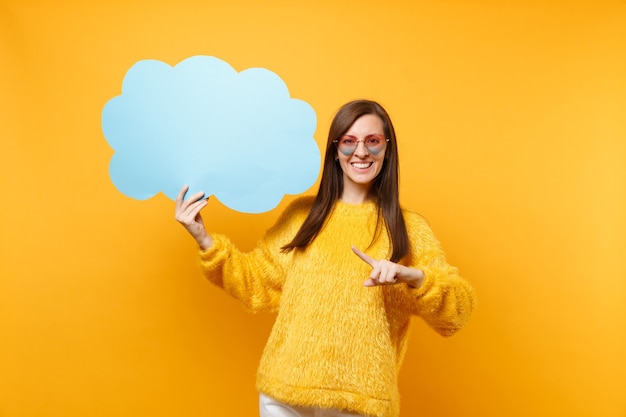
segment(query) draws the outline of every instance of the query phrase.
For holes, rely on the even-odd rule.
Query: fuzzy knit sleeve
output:
[[[288,262],[292,254],[282,252],[281,247],[290,241],[297,231],[308,211],[309,198],[300,198],[289,205],[272,228],[267,231],[251,252],[241,252],[232,241],[224,235],[212,234],[214,243],[212,247],[204,251],[200,251],[200,268],[207,279],[217,286],[222,288],[230,295],[239,300],[248,311],[253,312],[266,311],[273,312],[277,310],[280,299]]]
[[[420,269],[424,272],[425,278],[420,288],[407,290],[410,297],[409,303],[412,308],[412,313],[421,317],[436,331],[443,336],[451,336],[466,325],[476,304],[476,292],[470,283],[459,275],[457,268],[448,264],[444,253],[439,242],[434,235],[426,220],[415,213],[409,213],[405,216],[411,244],[411,251],[408,261],[410,266]]]

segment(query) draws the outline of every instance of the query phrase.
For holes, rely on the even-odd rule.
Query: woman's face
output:
[[[343,173],[344,188],[361,188],[368,191],[373,181],[382,169],[385,158],[385,153],[387,144],[384,132],[383,123],[380,117],[374,114],[366,114],[357,119],[339,140],[337,154]],[[352,153],[350,146],[342,146],[342,143],[353,146],[356,142],[356,147]]]

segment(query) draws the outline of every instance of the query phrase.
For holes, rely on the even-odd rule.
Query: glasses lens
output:
[[[366,138],[364,142],[365,145],[370,152],[375,153],[379,153],[384,147],[386,143],[386,141],[384,137],[380,136],[371,136],[373,137]]]

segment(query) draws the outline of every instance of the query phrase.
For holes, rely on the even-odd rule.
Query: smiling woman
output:
[[[301,197],[291,204],[252,252],[242,253],[226,236],[207,233],[200,211],[208,204],[201,192],[184,199],[188,187],[181,190],[176,203],[176,218],[199,244],[202,270],[209,280],[239,300],[250,311],[277,311],[278,315],[260,362],[257,377],[261,417],[336,416],[353,415],[383,417],[399,416],[398,371],[403,359],[411,316],[419,315],[436,331],[447,337],[461,329],[469,319],[475,303],[474,289],[446,261],[440,246],[424,219],[412,212],[400,209],[398,195],[398,156],[394,129],[388,114],[378,103],[366,99],[346,103],[337,113],[330,128],[323,174],[317,198]]]

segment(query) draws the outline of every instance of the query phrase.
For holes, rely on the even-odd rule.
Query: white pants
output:
[[[259,399],[260,417],[365,417],[358,414],[334,409],[324,409],[316,407],[305,407],[289,405],[269,397],[261,393]]]

